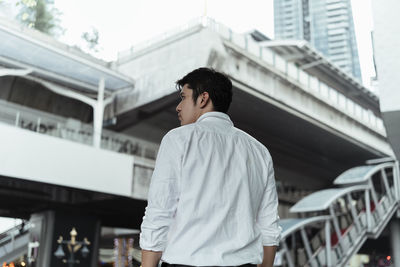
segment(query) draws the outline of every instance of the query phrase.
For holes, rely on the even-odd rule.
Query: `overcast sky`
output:
[[[134,44],[161,34],[166,31],[185,24],[191,20],[206,14],[229,27],[236,32],[242,32],[257,29],[273,39],[273,0],[177,0],[55,0],[55,5],[62,13],[62,26],[67,30],[60,40],[71,45],[84,45],[81,38],[82,32],[89,31],[93,27],[99,31],[101,51],[98,56],[106,60],[112,60],[116,59],[118,51],[125,50]],[[372,28],[371,0],[351,0],[361,67],[364,86],[369,87],[370,77],[374,75],[370,34]],[[14,225],[14,221],[0,219],[0,231]],[[7,10],[2,10],[1,14],[6,16],[11,13]],[[3,0],[3,2],[10,2],[16,0]]]
[[[229,27],[237,32],[244,32],[255,28],[273,39],[274,34],[273,23],[273,0],[183,0],[116,0],[112,1],[100,0],[55,0],[56,5],[63,13],[62,19],[66,32],[62,40],[70,44],[82,43],[80,36],[83,31],[88,31],[94,26],[100,33],[100,41],[102,49],[98,56],[108,60],[115,59],[118,51],[125,50],[134,44],[161,34],[166,31],[185,24],[192,19],[206,14]],[[361,66],[364,85],[369,86],[370,82],[370,77],[374,75],[370,34],[372,27],[371,0],[351,0]]]
[[[61,21],[66,33],[59,40],[71,45],[77,45],[83,47],[85,44],[81,37],[83,32],[96,28],[100,34],[100,51],[97,56],[109,61],[116,59],[118,51],[126,50],[133,45],[185,24],[191,20],[206,14],[229,27],[238,33],[256,29],[273,38],[273,0],[112,0],[55,0],[55,5],[62,13]],[[373,27],[371,9],[371,0],[351,0],[361,67],[364,85],[370,87],[370,77],[374,75],[370,33]],[[13,16],[6,8],[7,4],[18,0],[0,0],[3,4],[0,10],[0,15]]]

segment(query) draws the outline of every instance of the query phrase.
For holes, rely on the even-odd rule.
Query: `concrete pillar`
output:
[[[94,125],[93,126],[93,146],[97,148],[101,148],[101,140],[103,124],[104,114],[104,98],[105,82],[104,78],[101,78],[99,82],[97,103],[93,106],[93,116],[94,114],[93,121]]]
[[[393,218],[390,225],[390,233],[392,252],[392,257],[394,264],[393,266],[396,267],[400,267],[400,219],[396,218]]]
[[[37,242],[38,246],[34,248],[27,254],[32,256],[28,261],[30,267],[36,267],[47,266],[56,267],[75,266],[98,267],[98,256],[100,233],[100,222],[98,218],[84,215],[78,212],[50,211],[47,211],[31,215],[30,223],[34,226],[30,230],[30,243]],[[76,228],[77,235],[75,238],[76,241],[83,241],[85,237],[90,241],[90,245],[86,246],[89,250],[87,257],[83,257],[80,248],[73,256],[75,260],[79,260],[79,264],[69,265],[63,262],[63,259],[68,260],[70,257],[70,252],[66,243],[62,247],[65,254],[63,258],[59,259],[54,254],[60,245],[56,242],[61,235],[64,241],[71,240],[71,229]]]

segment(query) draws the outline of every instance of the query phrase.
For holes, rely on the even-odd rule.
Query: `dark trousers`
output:
[[[164,262],[162,262],[161,267],[198,267],[196,266],[187,265],[177,264],[171,264]],[[256,264],[242,264],[244,265],[234,266],[223,266],[226,267],[256,267]],[[205,267],[223,267],[221,266],[202,266]]]

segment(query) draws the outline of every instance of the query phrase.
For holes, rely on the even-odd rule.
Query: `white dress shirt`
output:
[[[148,203],[141,227],[140,245],[143,250],[162,251],[162,261],[174,264],[182,264],[198,266],[229,266],[249,263],[261,264],[263,256],[263,246],[275,246],[279,244],[281,229],[278,224],[279,218],[277,212],[278,203],[271,157],[267,149],[253,137],[234,127],[228,115],[218,112],[209,112],[204,114],[195,122],[172,130],[166,134],[161,143],[148,195]]]

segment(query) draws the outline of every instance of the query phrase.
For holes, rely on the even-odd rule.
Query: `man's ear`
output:
[[[200,101],[199,105],[200,103],[200,108],[202,108],[206,107],[209,101],[211,101],[209,95],[209,93],[208,92],[204,92],[199,96],[200,98],[199,102]]]

